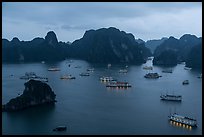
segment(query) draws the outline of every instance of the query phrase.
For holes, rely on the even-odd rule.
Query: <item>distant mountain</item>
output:
[[[194,35],[186,34],[184,35],[179,39],[177,39],[171,36],[172,37],[168,37],[170,38],[166,40],[160,45],[156,48],[154,53],[154,57],[157,57],[161,55],[159,54],[161,54],[167,50],[171,50],[174,51],[177,56],[177,62],[186,61],[188,57],[189,54],[194,46],[202,43],[202,38],[199,38]],[[163,58],[161,58],[161,60],[166,60]]]
[[[49,31],[45,37],[45,39],[41,38],[34,38],[33,40],[29,41],[19,41],[19,39],[18,38],[14,38],[9,42],[8,40],[4,39],[2,39],[3,48],[2,49],[2,61],[5,62],[17,62],[21,61],[25,62],[42,61],[42,60],[47,61],[53,61],[61,60],[65,58],[66,51],[64,50],[63,50],[66,46],[58,42],[57,38],[54,32],[53,31]]]
[[[13,38],[12,42],[2,38],[3,48],[2,62],[17,62],[22,61],[26,62],[41,61],[58,61],[62,60],[66,58],[74,58],[86,60],[91,62],[102,63],[126,63],[139,64],[144,63],[147,57],[151,54],[150,50],[145,47],[144,43],[139,44],[135,40],[133,35],[112,27],[108,28],[104,28],[96,30],[89,30],[85,32],[84,36],[80,39],[76,40],[72,43],[68,42],[67,43],[63,42],[58,42],[56,34],[52,31],[48,32],[45,38],[35,38],[30,41],[21,41],[17,38]]]
[[[157,47],[158,46],[164,42],[164,41],[168,39],[169,38],[163,37],[162,39],[154,40],[149,40],[145,42],[145,46],[150,49],[152,54],[154,53],[154,51]]]

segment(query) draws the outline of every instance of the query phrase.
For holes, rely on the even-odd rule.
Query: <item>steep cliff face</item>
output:
[[[54,46],[54,47],[58,45],[58,42],[56,34],[52,31],[49,31],[45,37],[45,41],[49,44],[48,45]]]
[[[55,99],[56,95],[55,94],[52,90],[49,85],[40,81],[32,80],[30,80],[24,84],[25,86],[25,88],[22,95],[19,96],[10,100],[9,102],[2,106],[3,107],[3,111],[15,111],[20,110],[34,106],[48,103],[52,103],[56,101]]]
[[[153,65],[158,65],[169,66],[173,66],[177,65],[177,56],[176,52],[170,49],[168,50],[166,50],[162,52],[162,53],[155,57],[154,57],[153,61]]]
[[[135,40],[134,36],[132,34],[121,31],[120,30],[113,27],[109,27],[111,28],[104,28],[96,30],[92,30],[86,31],[84,35],[81,39],[77,40],[72,43],[72,46],[76,48],[77,54],[82,58],[90,62],[105,63],[129,63],[140,64],[145,62],[145,58],[143,54],[143,52],[146,48],[148,50],[146,47],[142,48],[139,45]]]
[[[202,45],[201,43],[193,47],[191,51],[190,51],[186,60],[186,66],[189,67],[198,69],[202,69]]]

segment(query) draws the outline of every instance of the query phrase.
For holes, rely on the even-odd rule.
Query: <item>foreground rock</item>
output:
[[[50,103],[52,103],[56,102],[55,98],[56,96],[54,92],[52,90],[49,85],[40,81],[34,80],[30,80],[23,85],[25,85],[25,89],[23,92],[23,94],[17,97],[12,99],[6,104],[2,106],[2,110],[5,111],[15,111],[20,110],[34,106],[39,105]]]

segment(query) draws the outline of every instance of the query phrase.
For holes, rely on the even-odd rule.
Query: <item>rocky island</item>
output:
[[[21,110],[26,108],[30,108],[30,107],[39,105],[52,103],[56,102],[55,97],[56,97],[55,93],[54,93],[49,85],[43,82],[35,80],[30,80],[24,84],[25,86],[25,88],[22,95],[19,96],[10,100],[9,102],[4,105],[2,105],[2,111],[14,111]]]

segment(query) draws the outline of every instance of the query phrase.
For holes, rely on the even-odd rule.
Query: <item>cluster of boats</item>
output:
[[[28,80],[32,79],[35,80],[39,80],[43,82],[48,82],[48,78],[44,77],[37,76],[34,72],[26,72],[25,75],[20,77],[20,79]]]
[[[178,115],[177,113],[173,113],[173,114],[168,116],[169,120],[175,124],[180,126],[187,127],[189,126],[189,128],[196,127],[197,127],[197,120],[193,118],[185,117],[187,116]],[[180,102],[182,101],[182,96],[180,95],[175,95],[165,94],[167,95],[162,95],[160,96],[161,100],[171,101],[175,101]]]

